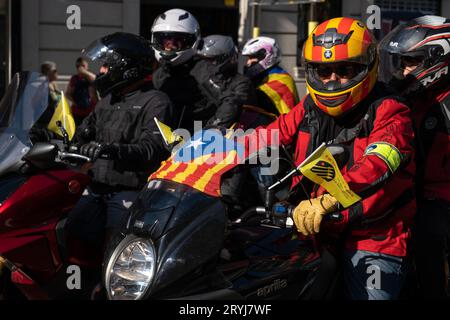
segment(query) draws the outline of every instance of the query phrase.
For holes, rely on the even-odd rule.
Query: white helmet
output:
[[[152,35],[151,39],[155,52],[156,59],[159,61],[164,60],[172,65],[179,65],[184,63],[195,55],[200,41],[200,28],[198,23],[194,16],[185,10],[179,9],[171,9],[158,16],[155,20],[151,29]],[[167,42],[172,43],[173,47],[169,50],[166,50]]]
[[[242,50],[242,56],[248,56],[252,58],[257,58],[258,62],[250,66],[246,66],[246,74],[251,77],[255,76],[264,71],[277,64],[281,62],[281,51],[275,39],[268,37],[264,37],[263,36],[259,37],[253,38],[246,42]]]

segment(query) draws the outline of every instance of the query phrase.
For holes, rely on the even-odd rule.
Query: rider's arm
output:
[[[297,136],[299,127],[304,117],[305,113],[303,104],[305,99],[303,99],[299,104],[292,109],[289,113],[280,115],[275,121],[265,127],[258,127],[254,134],[248,136],[248,141],[254,145],[258,145],[258,148],[269,146],[290,145]]]
[[[219,125],[223,126],[228,127],[238,120],[240,115],[242,111],[242,106],[248,102],[253,89],[251,82],[245,78],[238,82],[233,84],[219,96],[219,105],[215,113],[213,120]]]
[[[168,97],[160,91],[158,94],[153,96],[143,107],[141,119],[141,131],[137,143],[123,143],[117,144],[118,150],[118,157],[117,161],[120,162],[121,166],[139,171],[143,169],[145,170],[154,165],[158,165],[168,154],[157,126],[154,120],[154,116],[163,123],[170,124],[173,114],[172,105]]]
[[[78,144],[80,145],[88,143],[91,141],[95,140],[96,134],[96,112],[94,109],[94,111],[90,113],[76,129],[76,130],[73,141]]]
[[[413,143],[414,138],[412,124],[407,106],[392,99],[387,99],[378,107],[373,129],[368,138],[368,144],[365,150],[361,150],[361,155],[355,161],[353,165],[344,176],[350,188],[364,199],[351,210],[358,210],[363,216],[376,216],[385,213],[399,197],[412,187],[412,179],[415,169],[412,160],[414,154]]]

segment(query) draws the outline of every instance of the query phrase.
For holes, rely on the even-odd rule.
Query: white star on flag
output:
[[[200,137],[199,139],[191,141],[189,145],[188,144],[188,148],[190,147],[194,147],[195,150],[198,149],[196,148],[202,145],[206,143],[205,142],[204,143]]]

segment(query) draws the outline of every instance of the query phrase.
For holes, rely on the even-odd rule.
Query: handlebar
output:
[[[266,208],[262,207],[252,207],[239,216],[239,218],[233,221],[233,224],[239,224],[246,220],[249,217],[255,214],[263,214],[267,213],[267,212]]]
[[[86,162],[91,162],[91,160],[89,157],[81,155],[76,153],[72,153],[63,151],[58,151],[58,154],[59,160],[62,160],[66,158],[70,158],[78,160],[82,160]]]
[[[59,148],[55,161],[58,162],[69,162],[72,160],[78,162],[82,161],[83,162],[92,162],[92,158],[82,155],[77,152],[79,152],[78,148],[74,145],[68,145],[64,147],[66,148]]]
[[[294,210],[296,206],[283,202],[279,202],[274,204],[271,210],[268,210],[264,207],[253,207],[247,210],[231,223],[231,225],[237,225],[241,224],[245,221],[250,217],[254,215],[264,215],[265,221],[269,220],[274,226],[281,227],[286,227],[290,228],[294,225],[293,218]],[[323,221],[333,223],[337,223],[343,220],[343,216],[341,212],[335,212],[327,214],[323,217]]]
[[[288,218],[292,219],[296,206],[289,204],[281,202],[277,203],[275,203],[272,209],[272,216],[279,218],[281,218],[288,219]],[[341,212],[340,211],[336,211],[325,215],[324,216],[322,220],[324,221],[331,222],[335,222],[333,223],[339,222],[343,220],[343,216]]]

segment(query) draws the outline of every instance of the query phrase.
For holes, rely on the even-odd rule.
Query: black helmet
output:
[[[102,97],[112,92],[116,92],[133,83],[144,78],[148,75],[152,73],[155,59],[153,50],[149,41],[142,37],[134,34],[118,32],[101,38],[90,44],[87,48],[83,50],[83,55],[93,61],[97,60],[104,64],[108,65],[108,71],[104,74],[99,75],[94,82],[94,85]]]
[[[449,73],[450,51],[450,20],[444,17],[428,15],[413,19],[405,24],[400,25],[383,38],[379,46],[381,58],[380,71],[380,79],[385,82],[393,85],[404,94],[408,94],[420,92],[420,90],[439,85],[448,83]],[[404,70],[409,66],[414,66],[406,76]]]
[[[238,50],[234,43],[232,38],[227,36],[219,35],[211,35],[204,38],[202,47],[197,53],[202,57],[208,59],[217,67],[217,71],[237,71],[238,57]]]

